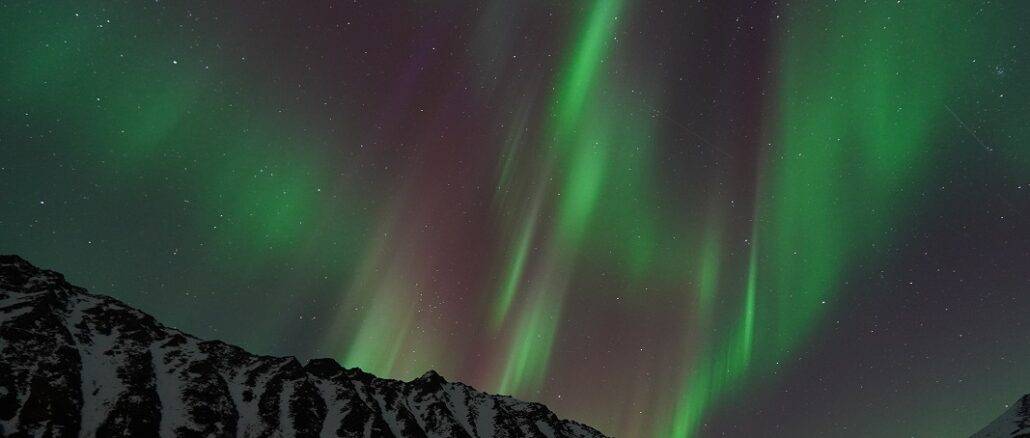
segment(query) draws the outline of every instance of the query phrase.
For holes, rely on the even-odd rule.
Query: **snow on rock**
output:
[[[970,438],[1026,438],[1030,437],[1030,393],[1022,397],[1000,416],[980,431]]]
[[[457,382],[449,382],[433,370],[410,382],[382,379],[357,369],[344,368],[331,359],[315,359],[303,365],[294,358],[259,356],[218,341],[204,341],[158,323],[154,318],[109,297],[91,294],[66,282],[61,274],[36,268],[17,256],[0,256],[0,435],[69,437],[92,436],[315,437],[501,437],[603,438],[601,432],[558,417],[542,405],[484,393]]]

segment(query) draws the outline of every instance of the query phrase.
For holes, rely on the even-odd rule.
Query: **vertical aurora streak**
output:
[[[696,358],[701,363],[689,374],[668,435],[659,432],[656,436],[694,436],[709,406],[737,390],[753,365],[760,373],[794,358],[805,339],[820,326],[825,313],[834,306],[844,273],[860,257],[893,240],[892,227],[909,219],[909,212],[899,207],[911,201],[914,193],[924,190],[936,147],[931,140],[933,122],[945,116],[945,98],[962,85],[952,81],[963,60],[974,58],[970,36],[989,30],[972,28],[946,38],[925,29],[955,29],[973,10],[935,8],[927,4],[912,6],[843,4],[817,8],[796,6],[785,8],[786,24],[781,41],[782,57],[778,91],[779,116],[773,132],[775,148],[769,152],[757,217],[746,269],[742,270],[747,279],[739,332]],[[701,295],[707,297],[706,271],[702,268]],[[761,248],[757,245],[757,234],[764,236]]]
[[[268,354],[331,358],[385,377],[408,379],[434,368],[448,379],[546,404],[560,414],[622,437],[744,436],[774,430],[796,435],[905,436],[969,429],[1030,381],[1020,364],[1030,360],[1020,327],[1030,310],[1025,299],[1030,173],[1028,3],[1011,1],[957,3],[943,9],[933,2],[631,2],[626,0],[344,3],[181,4],[172,2],[126,4],[31,0],[0,5],[0,172],[0,248],[63,271],[185,330]],[[919,419],[878,418],[926,409]]]
[[[598,70],[605,57],[620,7],[618,0],[604,0],[594,3],[569,56],[571,62],[556,91],[555,118],[551,124],[553,144],[547,149],[552,156],[543,166],[530,176],[546,187],[552,178],[561,181],[553,201],[555,221],[548,235],[549,240],[529,287],[531,294],[524,294],[526,301],[508,342],[508,350],[499,382],[495,386],[499,392],[521,394],[536,391],[546,375],[552,343],[558,329],[563,299],[581,242],[603,189],[602,184],[607,165],[609,142],[608,135],[597,125],[586,125],[591,114],[583,109],[591,95]],[[504,319],[525,268],[525,255],[535,229],[537,209],[533,207],[520,234],[513,259],[508,262],[509,266],[495,312],[494,321]],[[542,201],[537,197],[532,203],[539,205]],[[537,192],[536,196],[543,196],[545,192]]]
[[[521,284],[534,232],[536,222],[535,217],[537,213],[534,209],[531,213],[530,218],[525,220],[524,227],[519,233],[518,240],[510,265],[505,273],[499,297],[492,313],[492,326],[496,329],[502,324],[507,316],[517,291]]]

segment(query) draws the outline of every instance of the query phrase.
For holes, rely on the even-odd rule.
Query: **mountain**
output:
[[[463,384],[448,381],[433,371],[409,382],[379,378],[355,368],[344,368],[331,359],[318,359],[302,364],[295,358],[255,355],[221,341],[205,341],[160,324],[153,317],[109,297],[93,294],[67,283],[60,273],[38,269],[17,256],[0,256],[0,436],[68,437],[79,436],[281,437],[604,437],[600,432],[579,423],[560,419],[544,406],[504,396],[485,394]]]
[[[1022,397],[1000,416],[980,431],[970,438],[1030,438],[1030,393]]]

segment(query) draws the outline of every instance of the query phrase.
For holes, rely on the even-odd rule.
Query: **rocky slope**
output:
[[[970,438],[1030,438],[1030,393],[1022,397],[1005,412],[983,429]]]
[[[162,325],[148,315],[111,298],[93,294],[67,283],[60,273],[38,269],[17,256],[0,256],[0,436],[70,437],[75,436],[290,437],[336,436],[341,437],[603,437],[595,429],[560,418],[540,404],[520,401],[510,397],[485,394],[463,384],[449,382],[432,371],[410,382],[378,378],[359,369],[344,368],[331,359],[318,359],[302,364],[292,357],[258,356],[223,342],[202,340]]]

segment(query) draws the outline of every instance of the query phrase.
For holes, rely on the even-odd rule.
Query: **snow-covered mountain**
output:
[[[1030,438],[1030,393],[1022,397],[1000,416],[980,431],[970,438]]]
[[[91,294],[66,282],[60,273],[38,269],[17,256],[0,256],[0,436],[68,437],[77,436],[290,437],[604,437],[600,432],[579,423],[560,419],[543,405],[483,393],[463,384],[449,381],[432,371],[410,382],[378,378],[359,369],[344,368],[331,359],[318,359],[302,364],[292,357],[258,356],[223,342],[202,340],[160,324],[152,317],[109,297]]]

